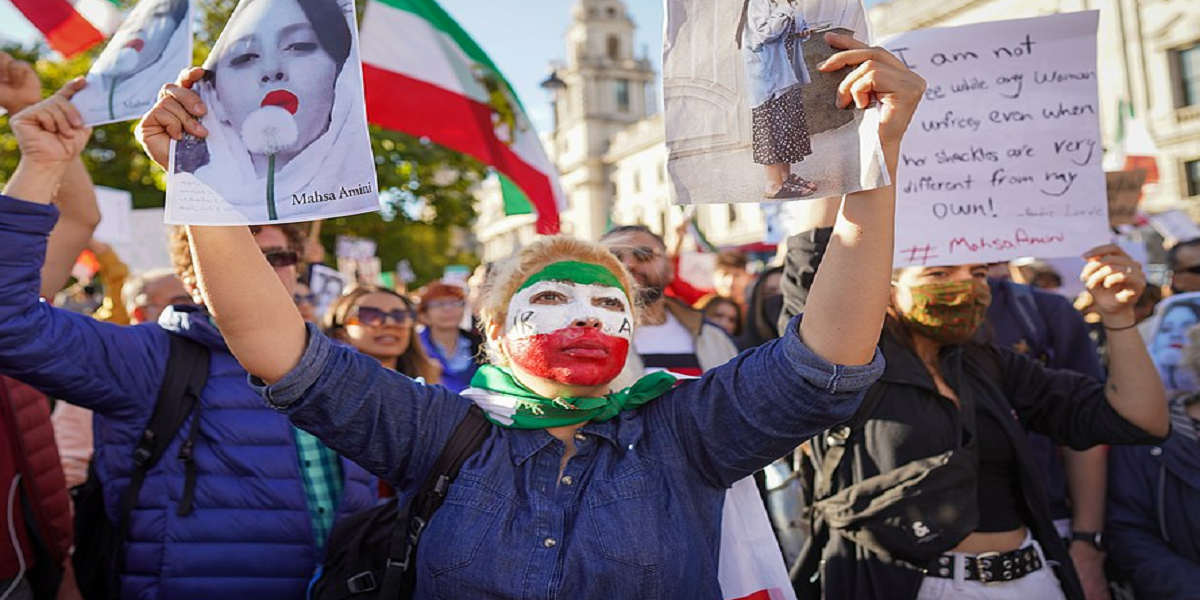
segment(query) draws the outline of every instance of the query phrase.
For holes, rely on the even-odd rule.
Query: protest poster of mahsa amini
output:
[[[156,101],[161,86],[174,81],[180,72],[191,64],[191,14],[188,0],[141,0],[128,14],[87,73],[87,86],[71,99],[87,125],[92,126],[140,118]]]
[[[844,34],[869,43],[866,18],[860,0],[667,0],[667,20],[663,54],[665,122],[669,172],[680,204],[777,201],[820,198],[889,185],[877,134],[877,110],[836,107],[837,84],[851,71],[849,67],[827,74],[816,67],[836,51],[825,40],[826,33]]]
[[[209,135],[203,139],[190,136],[172,144],[167,187],[166,221],[170,223],[223,225],[305,221],[372,211],[378,208],[377,184],[366,120],[353,0],[240,0],[205,63],[206,74],[194,87],[208,108],[201,120]]]

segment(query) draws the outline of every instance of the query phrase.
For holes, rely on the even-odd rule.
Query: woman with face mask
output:
[[[1082,274],[1110,337],[1113,351],[1108,385],[1075,372],[1045,369],[1036,361],[1005,349],[972,342],[990,303],[986,264],[902,268],[893,273],[892,298],[880,347],[888,363],[883,376],[869,391],[858,414],[847,423],[811,440],[814,540],[801,558],[799,580],[821,588],[808,591],[829,598],[1023,598],[1083,600],[1083,592],[1065,547],[1051,522],[1045,490],[1025,431],[1037,431],[1079,451],[1098,444],[1142,444],[1155,442],[1168,432],[1164,392],[1134,325],[1133,306],[1146,283],[1139,264],[1111,244],[1089,251]],[[789,253],[789,268],[808,261]],[[784,285],[785,294],[795,295],[794,285]]]
[[[410,495],[420,486],[452,432],[473,404],[485,410],[491,426],[479,452],[468,458],[446,491],[445,502],[425,527],[416,556],[416,597],[499,598],[538,596],[593,598],[715,598],[721,595],[723,509],[727,488],[795,447],[803,438],[852,414],[861,393],[883,369],[875,347],[886,305],[894,223],[894,188],[883,188],[847,195],[822,272],[816,277],[806,318],[793,320],[779,337],[694,380],[679,382],[669,373],[653,373],[628,385],[615,384],[627,360],[636,322],[635,283],[618,259],[601,245],[559,237],[542,238],[525,247],[492,277],[480,311],[491,363],[479,368],[463,395],[415,382],[306,328],[283,289],[261,284],[263,264],[243,227],[190,227],[200,282],[227,343],[246,369],[262,379],[264,398],[301,426]],[[925,86],[893,55],[842,36],[827,36],[829,43],[845,49],[822,66],[831,70],[866,63],[837,101],[864,106],[873,99],[884,105],[879,133],[888,163],[894,170],[902,137]],[[150,155],[161,164],[171,132],[187,126],[175,116],[197,102],[188,73],[144,119],[139,134]]]

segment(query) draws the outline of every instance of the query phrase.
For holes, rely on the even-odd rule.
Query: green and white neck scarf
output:
[[[661,396],[675,385],[677,378],[668,372],[655,372],[642,377],[633,386],[599,397],[559,398],[547,398],[537,394],[520,383],[507,368],[484,364],[476,372],[471,381],[471,386],[460,394],[480,406],[490,421],[499,426],[516,429],[541,429],[572,425],[589,421],[600,422],[612,419],[623,411],[636,408]]]

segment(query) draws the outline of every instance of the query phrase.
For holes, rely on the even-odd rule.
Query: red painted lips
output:
[[[142,39],[138,38],[134,38],[127,42],[123,47],[126,48],[131,48],[139,53],[143,50],[145,43]]]
[[[280,107],[288,111],[289,113],[294,115],[298,109],[298,99],[292,92],[285,90],[273,90],[265,95],[260,106],[266,106],[271,105]]]
[[[593,327],[568,327],[546,334],[540,334],[510,342],[509,351],[517,365],[534,375],[572,385],[593,386],[606,384],[618,375],[623,367],[628,354],[629,340],[608,335]]]

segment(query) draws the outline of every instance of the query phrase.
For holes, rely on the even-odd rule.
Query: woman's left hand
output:
[[[1125,327],[1133,324],[1134,316],[1133,308],[1146,286],[1146,279],[1141,266],[1118,246],[1110,244],[1091,249],[1082,256],[1088,261],[1082,270],[1080,278],[1094,299],[1094,306],[1106,325],[1113,327]]]

